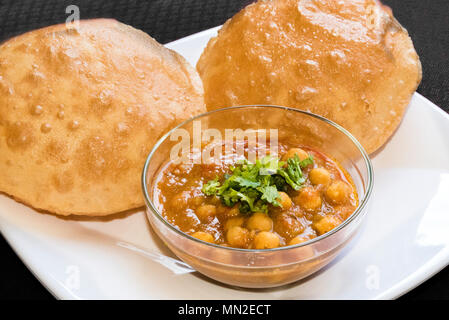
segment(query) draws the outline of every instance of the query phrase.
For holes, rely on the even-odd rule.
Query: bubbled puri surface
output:
[[[224,24],[217,37],[211,39],[196,66],[204,83],[206,105],[209,110],[234,105],[269,104],[288,106],[316,113],[334,121],[346,128],[358,139],[369,153],[376,151],[387,141],[399,124],[412,95],[421,80],[421,64],[406,30],[396,21],[389,9],[376,0],[280,0],[260,1],[248,6]]]
[[[140,175],[146,156],[157,139],[172,127],[191,116],[205,111],[201,81],[193,68],[179,55],[161,45],[144,33],[114,20],[98,19],[81,21],[78,28],[57,25],[27,33],[3,43],[0,47],[0,190],[33,207],[60,214],[105,215],[139,207],[144,204],[140,188]]]

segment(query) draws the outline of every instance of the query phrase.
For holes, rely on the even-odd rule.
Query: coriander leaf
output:
[[[248,203],[245,202],[240,204],[239,209],[240,212],[245,214],[251,212],[251,209]]]
[[[257,188],[259,185],[260,187],[260,182],[252,180],[249,179],[242,176],[238,176],[236,177],[235,177],[234,181],[238,183],[241,187],[246,187]]]
[[[284,177],[286,181],[293,189],[298,190],[300,189],[305,180],[302,173],[301,166],[301,162],[297,154],[293,157],[288,159],[287,162],[287,166],[288,167],[279,169],[277,173],[283,177]]]
[[[252,212],[253,210],[253,206],[255,199],[248,194],[242,193],[243,192],[238,192],[238,195],[240,199],[240,201],[242,201],[246,202],[249,206]]]
[[[299,190],[301,187],[301,183],[298,183],[290,177],[288,173],[283,169],[279,169],[277,173],[278,175],[282,176],[285,180],[285,182],[289,185],[295,190]]]
[[[202,191],[202,192],[208,196],[210,196],[214,195],[218,192],[218,188],[220,185],[218,178],[214,180],[211,180],[204,185],[203,184]]]
[[[303,168],[307,167],[309,165],[313,164],[314,161],[313,156],[309,155],[309,157],[301,161],[300,162],[300,167]]]
[[[276,174],[272,176],[272,184],[276,186],[277,190],[282,191],[286,191],[287,189],[287,184],[285,180],[282,176]]]
[[[265,156],[259,163],[260,168],[259,169],[259,174],[262,175],[272,175],[276,173],[278,168],[279,168],[279,159],[269,155],[270,156]]]
[[[260,200],[259,200],[254,204],[253,209],[253,211],[256,212],[268,213],[268,206],[264,201]]]
[[[239,200],[238,192],[235,190],[231,188],[222,192],[220,192],[221,199],[223,204],[230,207],[234,206]]]
[[[279,206],[279,204],[277,200],[275,200],[279,198],[279,194],[277,188],[274,186],[263,186],[258,188],[258,189],[262,194],[261,199],[264,200],[269,203],[274,205]]]

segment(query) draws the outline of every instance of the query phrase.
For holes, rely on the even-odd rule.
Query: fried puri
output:
[[[203,81],[206,105],[209,110],[235,105],[264,104],[289,106],[321,115],[338,123],[350,131],[362,144],[369,153],[376,151],[385,143],[398,127],[413,93],[421,81],[421,64],[407,31],[397,22],[389,8],[373,0],[280,0],[260,1],[250,5],[226,22],[216,37],[210,40],[197,65],[197,69]]]
[[[68,214],[102,216],[144,206],[140,185],[141,172],[146,157],[156,140],[172,127],[191,116],[205,111],[202,83],[196,71],[178,54],[162,46],[145,33],[113,20],[100,19],[80,21],[79,27],[58,25],[30,32],[7,41],[0,46],[0,190],[18,200],[35,208],[63,215]]]

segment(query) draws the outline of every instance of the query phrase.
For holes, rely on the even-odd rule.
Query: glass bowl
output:
[[[288,284],[307,277],[332,261],[357,232],[366,213],[373,185],[373,171],[371,162],[367,154],[360,144],[350,133],[340,126],[320,116],[288,107],[255,105],[226,108],[202,114],[182,123],[163,136],[156,144],[147,158],[142,175],[142,184],[146,205],[146,213],[151,226],[168,247],[182,260],[204,275],[229,285],[250,288],[267,288]],[[357,209],[341,224],[327,233],[298,245],[261,250],[232,248],[209,243],[197,239],[179,230],[164,219],[153,200],[156,178],[168,161],[171,149],[179,142],[169,137],[178,129],[185,129],[192,137],[199,124],[202,129],[211,128],[217,129],[224,135],[225,129],[277,129],[279,141],[285,141],[290,145],[306,146],[320,150],[340,163],[351,176],[358,192],[359,202]]]

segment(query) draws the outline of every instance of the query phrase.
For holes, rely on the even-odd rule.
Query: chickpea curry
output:
[[[337,162],[318,150],[306,147],[291,147],[285,144],[279,144],[279,158],[269,155],[258,159],[253,163],[243,159],[228,158],[211,164],[180,164],[168,163],[161,171],[155,189],[156,204],[166,220],[180,230],[198,239],[223,246],[250,249],[267,249],[298,244],[324,234],[338,226],[353,213],[359,203],[355,187],[350,176]]]

